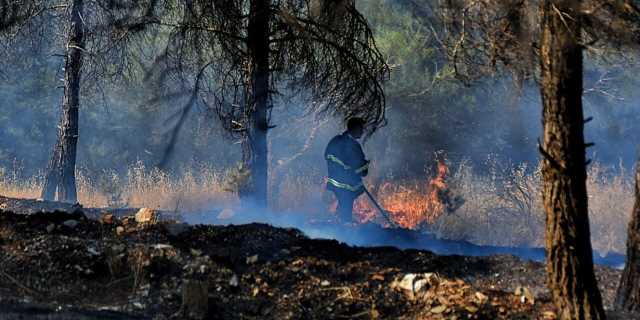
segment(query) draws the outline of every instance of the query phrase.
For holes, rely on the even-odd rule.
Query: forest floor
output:
[[[3,206],[0,215],[0,319],[184,319],[189,308],[182,303],[182,283],[204,283],[209,319],[556,319],[545,284],[544,266],[537,262],[525,261],[506,255],[479,257],[437,255],[428,251],[399,249],[391,247],[352,247],[334,240],[310,239],[297,229],[278,228],[265,224],[191,226],[169,221],[142,224],[127,215],[103,215],[87,209],[72,213],[57,211],[52,213],[24,210],[30,204],[18,201]],[[596,270],[606,307],[610,310],[620,274],[620,270],[599,266]],[[610,314],[613,319],[635,319],[630,315]],[[77,208],[51,208],[71,211]]]

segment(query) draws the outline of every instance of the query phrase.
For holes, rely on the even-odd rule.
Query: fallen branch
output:
[[[12,282],[19,287],[32,295],[38,296],[42,296],[42,294],[24,285],[16,279],[7,273],[3,270],[0,269],[0,274]]]
[[[130,280],[134,277],[132,276],[129,276],[122,278],[111,281],[105,285],[103,286],[106,288],[108,288],[114,285],[123,281]]]

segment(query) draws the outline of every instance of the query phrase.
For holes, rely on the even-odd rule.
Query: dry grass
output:
[[[451,167],[448,182],[453,195],[462,197],[465,202],[458,210],[451,214],[441,216],[434,224],[425,227],[442,238],[464,240],[479,244],[509,246],[544,246],[544,213],[542,209],[540,167],[531,168],[526,165],[504,165],[493,159],[488,158],[489,171],[484,175],[476,174],[469,163],[463,162]],[[633,202],[633,186],[632,175],[621,167],[614,168],[595,163],[589,167],[587,185],[589,193],[589,202],[592,244],[594,249],[605,255],[609,251],[624,252],[626,247],[626,229]],[[274,189],[273,205],[277,211],[316,215],[327,211],[328,203],[320,198],[323,194],[321,179],[291,174],[284,177],[278,189]],[[402,206],[411,209],[424,207],[423,203],[429,197],[426,186],[430,176],[418,181],[398,181],[393,183],[393,192],[386,192],[385,188],[378,188],[379,201],[387,208]],[[359,198],[356,208],[362,211],[357,217],[362,221],[372,221],[375,211],[364,196]],[[421,210],[408,210],[413,213]],[[417,217],[406,217],[413,220]]]
[[[0,194],[7,197],[22,198],[39,198],[42,188],[42,182],[43,180],[41,175],[37,175],[27,179],[21,178],[19,167],[9,170],[0,167]]]
[[[502,166],[492,160],[488,174],[476,174],[470,164],[464,162],[450,168],[450,175],[447,181],[454,194],[463,197],[466,203],[453,213],[442,216],[433,224],[425,227],[442,238],[467,240],[479,244],[511,246],[544,246],[544,216],[541,206],[539,168],[529,168],[524,165],[516,166]],[[146,207],[189,212],[200,212],[229,206],[238,202],[237,197],[228,189],[230,173],[207,167],[185,170],[181,176],[173,176],[155,169],[146,168],[140,163],[135,163],[123,176],[106,170],[93,179],[83,170],[78,171],[78,189],[80,202],[89,207]],[[633,201],[633,190],[632,175],[621,168],[608,168],[598,164],[589,167],[588,185],[592,241],[594,248],[603,253],[610,251],[625,252],[626,228]],[[319,173],[301,176],[293,172],[283,172],[272,183],[271,203],[273,211],[326,218],[329,204],[323,192],[323,182]],[[16,170],[5,170],[0,168],[0,194],[11,197],[38,198],[43,180],[41,175],[22,180]],[[402,198],[403,202],[420,201],[426,195],[421,186],[431,177],[425,177],[424,181],[394,181],[397,190],[405,190],[409,198]],[[362,196],[360,201],[366,201]]]
[[[541,206],[540,187],[540,172],[538,168],[531,170],[525,165],[513,167],[499,167],[497,162],[490,162],[491,166],[488,175],[475,175],[470,165],[463,162],[453,169],[449,182],[455,193],[461,196],[465,201],[464,205],[453,213],[442,217],[432,226],[432,230],[439,236],[452,239],[463,239],[474,243],[507,246],[543,246],[544,218]]]
[[[86,207],[145,207],[176,211],[197,212],[211,210],[212,203],[222,206],[229,205],[237,201],[237,196],[225,190],[226,182],[226,174],[208,167],[203,167],[196,169],[185,170],[185,174],[176,177],[156,169],[148,169],[139,161],[129,167],[126,174],[122,176],[113,171],[105,171],[100,173],[96,179],[83,170],[77,170],[76,177],[79,202]],[[22,198],[39,198],[44,179],[42,175],[37,175],[26,180],[19,179],[16,173],[8,173],[0,168],[0,193],[4,196]]]
[[[606,168],[601,165],[595,164],[590,167],[587,185],[589,196],[590,221],[592,242],[595,249],[603,253],[610,251],[615,251],[623,254],[626,250],[627,226],[633,206],[634,196],[633,172],[629,172],[623,168]]]
[[[544,213],[542,208],[540,167],[529,169],[525,165],[501,167],[494,165],[488,175],[475,175],[466,163],[454,169],[450,180],[453,188],[466,200],[465,204],[454,213],[440,218],[430,229],[443,238],[454,239],[463,239],[479,244],[510,246],[533,246],[540,247],[544,245]],[[597,163],[589,166],[587,185],[589,196],[589,204],[592,247],[603,255],[610,251],[625,253],[626,244],[627,226],[633,204],[633,186],[632,175],[622,168],[607,168]]]

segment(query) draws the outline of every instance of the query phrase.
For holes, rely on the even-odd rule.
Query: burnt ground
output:
[[[445,256],[419,250],[402,250],[391,247],[352,247],[334,240],[310,239],[297,229],[276,228],[266,224],[251,224],[231,226],[191,226],[170,222],[140,225],[130,218],[92,219],[80,212],[70,213],[65,212],[17,214],[0,211],[0,319],[185,319],[181,287],[185,281],[200,282],[208,291],[208,319],[555,319],[544,282],[544,266],[536,262],[523,261],[507,255],[485,257]],[[620,271],[605,267],[596,267],[597,274],[606,306],[611,306]],[[612,314],[612,318],[633,319],[630,315],[622,316]]]

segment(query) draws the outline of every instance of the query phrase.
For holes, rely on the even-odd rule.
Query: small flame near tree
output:
[[[437,157],[437,168],[435,178],[415,182],[411,185],[404,185],[388,181],[383,182],[374,194],[379,201],[381,206],[388,211],[390,218],[401,227],[409,229],[419,229],[422,224],[433,224],[441,215],[454,210],[461,205],[461,199],[452,196],[447,180],[449,173],[449,169],[443,157]],[[354,205],[354,219],[360,223],[379,221],[380,215],[375,207],[366,196],[360,196]],[[330,205],[330,211],[335,212],[336,202]]]

